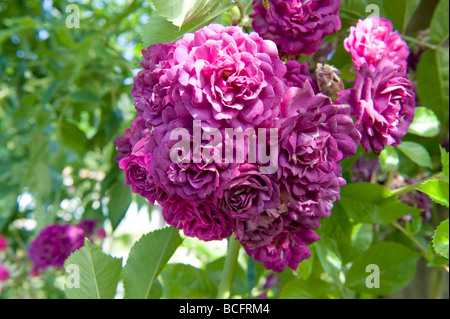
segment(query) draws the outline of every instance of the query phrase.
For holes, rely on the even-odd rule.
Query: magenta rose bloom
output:
[[[280,130],[280,144],[279,175],[286,177],[293,176],[306,177],[311,179],[310,174],[325,173],[334,171],[338,162],[355,154],[360,135],[356,128],[350,115],[350,107],[341,105],[334,105],[328,97],[322,94],[315,94],[309,82],[301,88],[292,87],[286,92],[282,107],[282,114],[284,118]]]
[[[300,219],[304,216],[323,217],[329,217],[335,201],[340,199],[339,193],[341,188],[347,183],[341,176],[341,166],[338,164],[336,171],[326,173],[322,171],[318,170],[317,174],[306,177],[292,176],[287,177],[281,180],[281,188],[282,192],[289,200],[288,206],[292,214],[297,211],[299,217],[290,217],[294,219]]]
[[[302,88],[306,81],[309,81],[315,93],[319,93],[319,90],[316,79],[312,78],[310,75],[309,67],[307,62],[300,64],[295,60],[289,60],[286,64],[286,73],[283,79],[287,87],[288,88],[293,87],[297,87]]]
[[[248,220],[240,220],[236,219],[234,225],[236,237],[245,248],[249,249],[253,249],[267,245],[272,241],[274,237],[282,232],[283,228],[283,218],[281,217],[281,213],[276,210],[269,210],[261,213]]]
[[[9,279],[10,277],[10,273],[8,269],[3,265],[1,261],[0,262],[0,294],[1,292],[1,282],[3,282]]]
[[[8,246],[8,242],[7,238],[2,235],[0,235],[0,252],[6,250]]]
[[[45,269],[49,267],[54,267],[59,268],[63,267],[65,259],[74,251],[82,247],[84,244],[85,233],[81,227],[74,226],[67,224],[63,225],[57,224],[53,224],[43,229],[35,239],[31,242],[29,250],[29,256],[34,265],[34,269],[37,271]]]
[[[131,153],[132,149],[137,142],[141,139],[149,134],[149,128],[146,121],[141,117],[137,117],[133,122],[130,128],[126,129],[124,133],[125,136],[118,136],[114,144],[116,146],[116,150],[119,154],[113,159],[118,163],[124,158],[128,157]]]
[[[352,113],[355,117],[355,124],[362,136],[361,140],[361,144],[367,153],[371,150],[378,155],[383,150],[386,145],[396,146],[400,144],[402,139],[406,134],[414,116],[415,101],[414,84],[408,80],[408,74],[401,71],[387,59],[383,59],[373,72],[366,64],[362,65],[355,79],[353,88],[338,92],[339,98],[336,103],[350,104],[352,109]]]
[[[218,24],[212,24],[197,31],[193,34],[189,33],[177,42],[173,55],[173,66],[168,72],[168,76],[172,83],[173,88],[172,97],[176,106],[177,112],[184,112],[183,107],[195,119],[207,122],[214,127],[269,127],[273,121],[279,114],[279,107],[284,90],[282,79],[286,71],[284,63],[280,60],[276,45],[271,41],[264,40],[255,33],[249,34],[244,33],[241,28],[234,26],[225,26]]]
[[[313,230],[320,226],[320,218],[305,215],[301,216],[298,212],[293,212],[288,207],[287,203],[279,205],[277,209],[269,209],[247,221],[235,220],[235,228],[236,238],[244,248],[248,254],[256,260],[262,262],[267,269],[271,269],[278,272],[282,272],[287,266],[295,270],[301,261],[310,257],[311,253],[307,246],[320,238]]]
[[[120,161],[119,166],[125,173],[126,179],[125,184],[131,186],[131,191],[140,195],[148,200],[151,205],[154,205],[154,201],[163,201],[166,196],[165,192],[154,180],[154,176],[150,172],[150,163],[152,160],[153,153],[152,152],[155,147],[154,140],[144,137],[136,143],[130,155]]]
[[[407,59],[409,55],[409,49],[407,43],[403,40],[398,32],[393,30],[393,26],[390,20],[376,16],[372,16],[364,20],[359,20],[355,28],[353,25],[350,29],[350,35],[344,41],[344,46],[347,51],[351,53],[354,64],[359,69],[363,64],[367,64],[373,71],[384,57],[388,59],[395,65],[398,65],[405,73],[407,69]]]
[[[350,170],[352,174],[351,181],[356,183],[363,182],[371,182],[373,174],[378,174],[380,171],[380,167],[379,160],[375,158],[365,158],[364,156],[360,156],[355,163],[351,166]]]
[[[336,33],[341,27],[341,22],[338,14],[341,1],[335,0],[253,0],[254,13],[249,16],[253,18],[252,25],[254,30],[264,38],[272,40],[279,46],[280,51],[290,56],[301,54],[306,54],[311,55],[317,52],[327,35]]]
[[[195,203],[185,200],[178,196],[174,196],[165,202],[163,207],[162,214],[165,221],[177,229],[182,229],[184,234],[189,237],[195,237],[204,241],[217,240],[221,240],[228,237],[232,234],[232,221],[227,215],[223,214],[211,200],[206,200],[200,203]]]
[[[150,137],[156,146],[152,152],[152,159],[149,168],[149,174],[153,180],[165,190],[169,195],[177,195],[187,200],[201,202],[205,199],[211,197],[214,192],[224,183],[230,179],[233,174],[235,165],[225,163],[221,157],[222,164],[215,161],[206,162],[203,156],[203,152],[207,144],[203,142],[199,145],[195,144],[192,129],[192,119],[186,118],[180,119],[175,119],[167,125],[163,124],[155,128]],[[172,139],[171,134],[181,128],[186,134],[186,142],[181,143],[182,139]],[[199,161],[194,161],[194,154],[199,154]],[[176,156],[173,158],[174,152]]]
[[[311,256],[311,251],[307,246],[320,239],[320,238],[311,228],[300,225],[294,225],[286,224],[281,232],[272,238],[272,240],[269,244],[256,248],[247,248],[244,244],[244,247],[247,253],[256,260],[262,262],[265,268],[274,270],[281,273],[286,267],[290,267],[292,269],[297,269],[299,263]]]
[[[139,116],[144,118],[148,122],[153,125],[157,125],[161,123],[161,113],[171,102],[168,92],[171,85],[167,78],[167,70],[171,67],[170,58],[173,53],[174,47],[173,43],[163,43],[161,44],[153,45],[142,51],[144,58],[140,65],[145,69],[140,71],[134,80],[133,86],[131,94],[135,103],[136,110]]]

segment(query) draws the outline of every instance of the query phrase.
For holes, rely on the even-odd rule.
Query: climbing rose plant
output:
[[[412,282],[418,258],[425,259],[428,266],[448,270],[448,206],[448,116],[443,107],[448,98],[448,23],[442,22],[444,13],[448,11],[448,0],[439,0],[426,31],[415,28],[426,1],[405,4],[403,19],[388,1],[374,0],[376,11],[368,15],[374,4],[344,0],[226,0],[164,1],[152,0],[148,22],[143,28],[142,50],[134,52],[140,64],[134,71],[127,94],[131,111],[129,118],[108,142],[114,171],[105,178],[98,178],[109,197],[105,216],[93,220],[78,209],[73,219],[60,215],[57,221],[41,225],[25,249],[30,266],[26,275],[37,281],[52,272],[66,270],[65,296],[71,298],[112,298],[122,294],[126,298],[230,297],[273,298],[355,298],[372,295],[388,295],[399,291]],[[103,252],[111,243],[107,233],[114,233],[132,199],[145,208],[158,207],[164,226],[148,233],[132,244],[126,262]],[[223,240],[228,246],[227,255],[199,268],[181,263],[168,263],[185,239],[207,247]],[[0,291],[19,277],[10,257],[18,244],[0,234]],[[383,287],[367,282],[368,264],[382,268]],[[89,129],[72,127],[63,139]],[[197,286],[181,285],[195,277]],[[77,152],[82,153],[86,148],[79,143]],[[426,87],[429,80],[437,87]]]

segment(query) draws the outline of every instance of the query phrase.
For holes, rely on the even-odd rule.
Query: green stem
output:
[[[231,294],[231,290],[236,269],[240,246],[239,242],[235,238],[234,232],[230,237],[228,241],[227,255],[225,261],[221,279],[218,290],[217,299],[228,299]]]
[[[403,194],[405,194],[411,192],[415,190],[420,186],[426,182],[434,179],[441,178],[442,178],[442,173],[438,173],[426,179],[414,184],[399,188],[391,191],[391,193],[393,197],[397,197]]]
[[[427,261],[428,259],[428,249],[419,242],[413,235],[400,225],[397,221],[393,221],[391,224],[401,231],[404,234],[412,241],[416,244],[419,249],[421,250],[422,254]]]
[[[345,13],[346,13],[355,17],[359,19],[364,19],[365,17],[359,13],[359,12],[344,8],[340,8],[340,12]]]
[[[430,299],[440,299],[441,295],[443,279],[443,270],[440,268],[432,268],[429,281],[430,282],[429,286],[428,297]]]
[[[402,34],[401,37],[408,42],[415,43],[413,44],[417,44],[420,46],[428,48],[433,50],[437,50],[439,47],[439,46],[429,43],[421,41],[422,40],[417,40],[416,38],[408,36],[404,34]]]

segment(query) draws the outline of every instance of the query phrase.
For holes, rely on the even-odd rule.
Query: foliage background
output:
[[[158,233],[152,233],[133,246],[141,235],[165,226],[158,207],[152,208],[142,199],[132,194],[114,160],[115,149],[112,143],[133,121],[135,113],[130,94],[133,76],[138,72],[143,45],[171,41],[212,21],[228,24],[239,22],[250,32],[250,21],[242,16],[231,1],[223,1],[209,16],[199,13],[179,28],[157,13],[149,0],[110,1],[98,0],[73,1],[80,9],[80,28],[67,28],[65,22],[68,15],[66,8],[71,2],[60,0],[0,0],[0,233],[9,238],[10,248],[0,256],[11,272],[11,278],[4,283],[0,298],[51,298],[84,297],[64,291],[64,270],[50,269],[37,278],[30,275],[31,264],[27,255],[28,244],[45,226],[57,221],[74,223],[84,218],[98,218],[108,233],[100,248],[88,245],[86,249],[94,250],[99,262],[110,263],[105,254],[121,258],[124,266],[132,248],[141,249],[145,256],[148,246],[159,244]],[[232,292],[233,297],[306,298],[448,298],[448,223],[447,228],[447,259],[436,252],[430,243],[435,229],[448,215],[448,195],[447,206],[433,202],[431,222],[422,223],[418,210],[397,201],[387,202],[382,192],[394,188],[393,181],[400,176],[421,180],[446,169],[442,164],[440,147],[448,149],[449,60],[448,41],[448,0],[374,0],[370,1],[344,0],[341,10],[342,29],[335,35],[328,37],[321,50],[313,57],[302,57],[301,61],[330,63],[339,68],[348,86],[353,79],[351,56],[341,46],[349,27],[368,15],[366,5],[377,4],[381,16],[391,19],[411,48],[410,70],[424,115],[398,149],[388,148],[379,158],[383,170],[371,185],[350,183],[343,192],[343,200],[335,205],[331,218],[323,221],[320,233],[323,239],[314,244],[312,258],[302,263],[297,271],[287,270],[276,277],[241,251]],[[155,265],[155,272],[149,275],[151,293],[145,297],[182,298],[214,298],[220,281],[227,241],[206,243],[188,238],[174,242],[173,256],[169,251],[147,253],[164,254],[169,264]],[[133,274],[142,268],[136,258],[131,258],[120,274],[109,274],[121,283],[108,297],[143,297],[133,288]],[[364,288],[365,272],[356,268],[369,263],[385,265],[380,289],[376,291]],[[345,177],[350,182],[352,165],[355,158],[344,163]],[[251,11],[250,0],[241,3],[246,15]],[[411,212],[413,219],[401,222],[400,217]],[[83,257],[71,255],[74,262]],[[351,197],[357,189],[359,198]]]

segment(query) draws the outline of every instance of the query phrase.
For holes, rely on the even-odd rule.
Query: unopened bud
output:
[[[315,70],[318,85],[320,90],[331,95],[335,95],[337,91],[338,92],[344,90],[344,84],[342,80],[339,76],[343,73],[333,66],[327,64],[317,63],[316,72]]]

